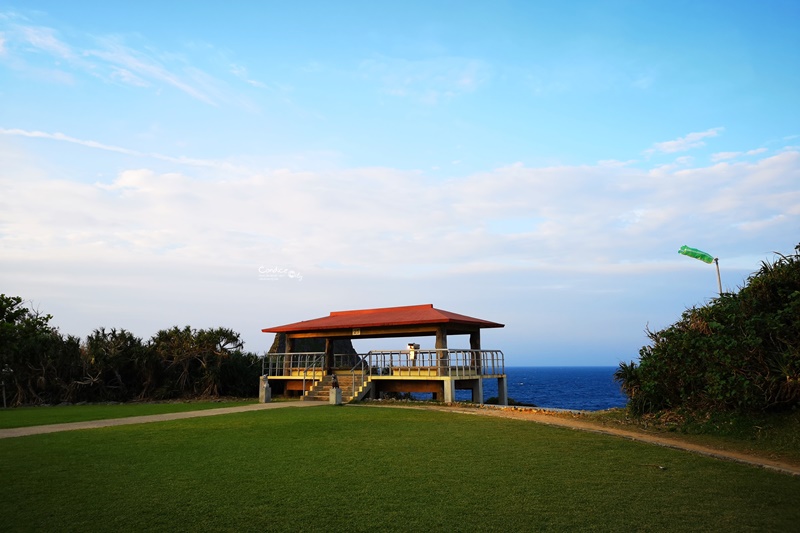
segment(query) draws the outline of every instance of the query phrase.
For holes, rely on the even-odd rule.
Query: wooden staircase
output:
[[[337,376],[342,393],[342,403],[348,403],[354,399],[361,400],[368,391],[371,384],[364,376],[356,374],[354,378],[353,374],[348,375],[342,374]],[[330,395],[332,376],[328,375],[314,385],[303,397],[303,401],[320,401],[329,402]],[[355,396],[353,393],[355,389]]]

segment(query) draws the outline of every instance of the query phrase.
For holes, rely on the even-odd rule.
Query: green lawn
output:
[[[692,418],[686,415],[676,416],[675,413],[665,412],[638,418],[631,418],[623,408],[585,415],[587,419],[608,426],[668,437],[673,437],[682,441],[786,461],[795,464],[800,464],[800,411],[752,414],[720,413],[713,415],[696,415]]]
[[[612,437],[513,420],[404,409],[324,406],[304,409],[280,409],[168,422],[69,432],[0,440],[0,512],[4,531],[420,531],[526,531],[537,530],[662,531],[791,531],[800,520],[800,479],[760,469]]]
[[[0,409],[0,429],[97,420],[159,414],[238,406],[256,403],[255,399],[241,401],[204,401],[172,403],[149,403],[99,404],[66,406],[24,407],[9,409]]]

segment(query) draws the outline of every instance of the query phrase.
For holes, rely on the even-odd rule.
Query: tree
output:
[[[64,337],[48,323],[53,318],[26,307],[20,297],[0,294],[0,364],[4,369],[7,365],[10,370],[4,377],[13,392],[11,403],[15,405],[55,402],[60,400],[68,389],[80,358],[79,340],[74,337]]]
[[[95,399],[125,401],[141,394],[147,383],[143,378],[148,372],[146,350],[141,339],[124,329],[118,330],[114,328],[107,332],[103,327],[95,330],[87,338],[83,360],[83,368],[87,385],[94,391]]]
[[[235,353],[240,355],[243,344],[238,333],[226,328],[214,328],[195,332],[197,351],[195,357],[201,366],[200,383],[200,396],[219,396],[221,383],[221,370],[224,361],[228,360]]]
[[[0,368],[7,369],[2,375],[13,405],[90,401],[120,401],[227,395],[256,396],[260,371],[258,356],[243,351],[243,344],[238,333],[228,328],[193,329],[188,326],[161,330],[146,343],[125,329],[95,329],[83,344],[77,337],[61,335],[49,322],[52,318],[24,305],[22,298],[2,294],[0,298]]]
[[[157,397],[169,398],[194,394],[193,385],[196,377],[193,371],[193,363],[196,353],[196,345],[193,331],[188,325],[181,329],[175,326],[167,330],[160,330],[151,338],[149,346],[154,356],[163,369],[164,373],[164,380],[163,385],[156,393]]]

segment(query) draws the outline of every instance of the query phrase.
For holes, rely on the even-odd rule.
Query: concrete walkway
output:
[[[295,408],[320,406],[328,403],[316,402],[292,401],[294,402],[277,402],[254,404],[242,406],[152,415],[78,422],[4,429],[0,429],[0,439],[75,430],[91,429],[125,425],[158,422],[203,417],[280,408]]]

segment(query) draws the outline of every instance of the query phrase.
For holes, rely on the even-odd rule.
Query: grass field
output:
[[[800,411],[753,414],[719,413],[714,415],[694,416],[681,415],[671,412],[664,412],[639,418],[630,418],[624,409],[619,409],[587,414],[586,418],[607,426],[618,427],[629,430],[638,430],[644,433],[676,438],[683,442],[688,442],[765,457],[782,460],[800,466]]]
[[[256,403],[254,399],[240,401],[206,401],[150,403],[104,404],[95,404],[64,406],[24,407],[9,409],[0,409],[0,429],[98,420],[191,411],[244,405]]]
[[[0,440],[0,513],[5,531],[320,531],[411,531],[415,530],[498,531],[568,530],[793,531],[800,519],[800,479],[756,468],[621,439],[513,420],[404,409],[323,406],[306,409],[280,409],[179,421],[59,433]]]

